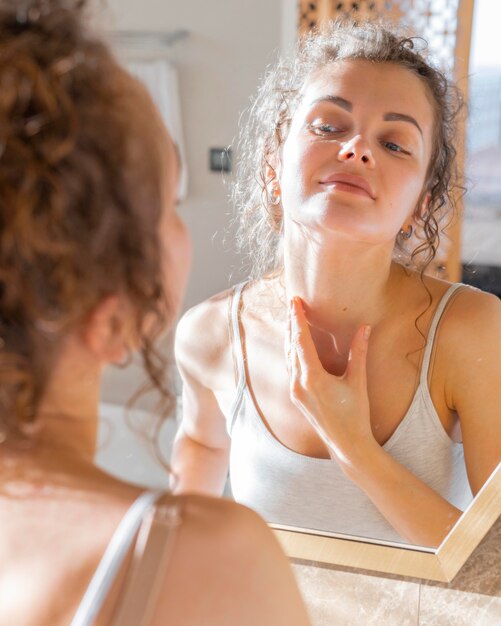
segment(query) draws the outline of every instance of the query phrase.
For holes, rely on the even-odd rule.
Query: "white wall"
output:
[[[208,168],[208,147],[224,147],[233,144],[237,133],[239,115],[248,104],[267,65],[273,61],[281,48],[289,49],[294,32],[296,0],[184,0],[180,3],[169,0],[110,0],[110,11],[99,20],[103,29],[157,31],[189,30],[189,37],[173,46],[168,55],[178,68],[185,143],[189,176],[188,196],[179,209],[191,232],[194,253],[192,270],[185,301],[185,309],[242,279],[239,260],[232,249],[231,233],[223,245],[223,236],[228,228],[232,209],[228,200],[228,186],[232,177],[210,172]],[[106,374],[103,386],[103,400],[120,404],[127,399],[139,380],[140,369],[132,367],[125,371],[111,370]]]
[[[282,30],[281,19],[282,0],[209,0],[186,0],[179,2],[160,0],[114,0],[110,4],[117,28],[127,30],[146,30],[167,31],[183,29],[189,30],[189,37],[173,46],[169,55],[179,70],[184,132],[190,180],[188,198],[179,209],[192,234],[194,247],[193,270],[186,298],[187,307],[228,286],[233,272],[233,280],[239,280],[237,257],[229,251],[225,251],[222,243],[223,233],[229,224],[228,215],[231,210],[227,197],[228,187],[221,175],[208,170],[208,147],[230,146],[236,136],[239,113],[247,106],[251,94],[255,91],[258,79],[281,45]]]

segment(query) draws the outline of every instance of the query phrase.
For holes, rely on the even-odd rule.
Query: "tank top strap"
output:
[[[229,319],[229,323],[231,342],[231,346],[237,385],[239,387],[246,383],[245,358],[240,327],[240,312],[242,297],[242,292],[248,281],[244,281],[236,285],[233,290],[232,296],[230,300]]]
[[[428,382],[428,373],[436,334],[439,323],[446,308],[453,294],[459,290],[459,289],[467,286],[461,283],[453,283],[442,296],[432,319],[427,338],[421,369],[420,380],[420,384],[427,387]]]
[[[227,421],[227,432],[231,436],[234,424],[238,414],[246,385],[246,375],[245,358],[240,327],[240,313],[242,292],[248,281],[245,281],[235,286],[229,303],[228,319],[231,345],[235,374],[236,391]]]
[[[130,549],[146,513],[166,491],[160,490],[142,492],[124,515],[112,537],[71,622],[71,626],[91,626],[94,622],[106,599],[108,593]]]

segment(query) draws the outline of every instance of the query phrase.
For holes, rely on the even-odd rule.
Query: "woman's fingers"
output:
[[[301,302],[293,299],[290,306],[289,350],[288,359],[288,365],[290,381],[290,393],[292,401],[300,408],[303,409],[305,400],[310,390],[309,389],[310,382],[315,378],[317,370],[316,365],[321,366],[310,332],[308,324],[305,317]]]
[[[290,306],[289,311],[288,338],[287,339],[287,368],[289,376],[290,394],[291,400],[301,409],[301,404],[299,400],[302,395],[301,370],[296,347],[297,345],[294,334],[295,333],[292,318],[292,311]]]
[[[319,359],[316,347],[313,341],[300,297],[294,297],[291,302],[290,311],[288,361],[289,372],[291,379],[291,392],[293,388],[298,392],[300,387],[306,389],[311,386],[311,382],[324,375],[325,371]],[[367,381],[366,370],[368,346],[371,329],[367,324],[359,328],[353,337],[347,366],[343,379],[351,386],[366,389]]]
[[[349,382],[361,386],[365,389],[367,384],[366,369],[369,338],[371,331],[371,327],[367,325],[363,325],[357,330],[351,344],[349,358],[345,376]]]
[[[305,379],[309,378],[312,373],[322,368],[310,331],[305,315],[301,299],[295,296],[291,303],[291,346],[297,357],[301,373]]]

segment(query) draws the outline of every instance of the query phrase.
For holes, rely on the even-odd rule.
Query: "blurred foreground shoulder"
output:
[[[305,608],[288,562],[272,532],[265,523],[255,512],[232,501],[195,495],[186,495],[175,498],[180,508],[182,521],[176,540],[168,575],[165,582],[164,600],[162,604],[163,614],[180,626],[203,624],[207,626],[243,626],[288,624],[288,626],[307,626],[309,622]]]

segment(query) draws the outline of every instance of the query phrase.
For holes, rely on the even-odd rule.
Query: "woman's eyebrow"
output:
[[[352,103],[341,97],[333,95],[327,95],[316,99],[312,101],[311,106],[323,102],[329,102],[334,104],[350,112],[352,111],[353,107]]]
[[[331,95],[327,95],[318,98],[312,101],[310,106],[323,102],[328,102],[336,105],[350,112],[353,110],[353,104],[340,96]],[[423,132],[417,120],[411,116],[406,114],[394,112],[389,112],[383,115],[383,121],[404,121],[413,124],[423,136]]]
[[[420,126],[417,121],[413,117],[406,114],[398,113],[394,112],[390,112],[383,115],[383,121],[402,121],[410,123],[417,127],[417,128],[423,137],[423,132]]]

